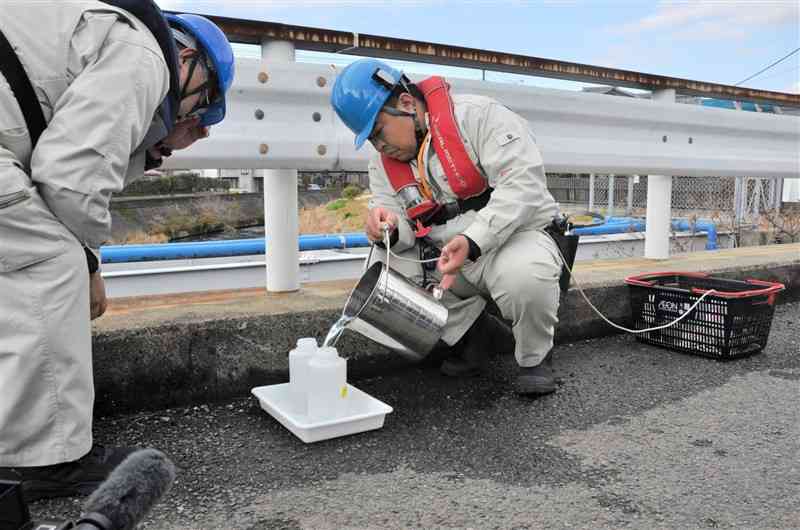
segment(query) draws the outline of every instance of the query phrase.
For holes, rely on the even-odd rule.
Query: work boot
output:
[[[419,362],[419,366],[440,368],[444,360],[454,357],[459,356],[463,350],[460,346],[460,342],[455,346],[450,346],[443,341],[439,340],[432,350]]]
[[[555,380],[553,376],[552,365],[552,349],[538,366],[530,367],[521,367],[515,383],[515,391],[521,395],[543,395],[551,393],[556,390]]]
[[[26,502],[32,502],[40,499],[49,498],[89,495],[105,480],[112,470],[120,464],[136,448],[113,448],[94,445],[88,454],[75,461],[46,466],[28,467],[0,467],[0,480],[8,480],[22,483],[23,496]]]
[[[479,375],[485,370],[491,352],[498,350],[498,345],[507,340],[506,336],[511,334],[507,326],[495,317],[484,311],[473,324],[464,336],[453,348],[460,353],[444,361],[441,366],[440,370],[442,374],[452,377],[471,377]]]

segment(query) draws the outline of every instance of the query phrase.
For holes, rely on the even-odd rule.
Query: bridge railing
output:
[[[691,176],[800,178],[800,120],[798,116],[737,111],[676,103],[674,89],[653,92],[653,99],[610,97],[606,95],[450,78],[453,92],[482,94],[493,97],[528,119],[549,171],[556,172],[648,175],[648,212],[645,256],[653,258],[667,258],[670,223],[671,175]],[[335,115],[328,102],[337,71],[331,66],[290,62],[293,55],[292,43],[287,44],[275,60],[238,59],[236,78],[230,93],[227,119],[212,130],[211,137],[170,158],[165,168],[205,169],[212,168],[291,170],[365,170],[373,149],[369,146],[355,152],[352,134]],[[265,196],[281,197],[273,203],[290,209],[277,217],[265,211],[267,233],[285,235],[287,225],[295,237],[284,237],[285,246],[269,250],[276,259],[296,254],[296,226],[281,224],[297,213],[291,172],[275,173],[265,184]],[[296,276],[280,285],[297,286],[297,270],[287,271],[286,260],[272,269]],[[277,57],[264,52],[267,59]]]

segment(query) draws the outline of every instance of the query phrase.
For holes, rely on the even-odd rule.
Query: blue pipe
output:
[[[672,221],[672,229],[675,231],[706,232],[707,236],[706,250],[714,250],[718,249],[717,234],[715,223],[705,220],[699,220],[694,223],[692,223],[684,219],[677,219]]]
[[[644,220],[638,219],[632,219],[610,218],[605,224],[596,226],[578,228],[574,229],[574,233],[578,235],[600,235],[633,232],[641,232],[645,230],[645,224]]]
[[[646,229],[646,223],[644,219],[631,218],[617,218],[613,217],[607,219],[606,223],[602,225],[591,227],[576,228],[573,232],[579,235],[601,235],[634,232],[644,232]],[[707,236],[706,250],[714,250],[718,249],[716,225],[712,221],[700,220],[693,224],[684,219],[676,219],[671,222],[672,231],[683,231],[706,232]]]
[[[101,263],[109,263],[204,258],[265,254],[266,249],[265,238],[235,240],[181,243],[134,245],[121,245],[105,246],[101,248]],[[299,237],[299,251],[367,247],[370,243],[364,233],[346,233],[344,234],[332,234],[303,235]]]
[[[265,254],[266,246],[264,238],[219,241],[136,245],[121,245],[105,246],[101,248],[101,263],[115,263],[219,257]],[[343,234],[325,234],[303,235],[299,237],[299,251],[369,247],[370,243],[364,233],[345,233]],[[606,224],[590,227],[576,228],[573,232],[579,235],[598,235],[646,231],[645,219],[612,217],[607,220]],[[672,220],[672,229],[678,231],[707,232],[706,250],[714,250],[718,249],[716,225],[710,221],[701,220],[695,223],[693,228],[691,223],[684,219]]]

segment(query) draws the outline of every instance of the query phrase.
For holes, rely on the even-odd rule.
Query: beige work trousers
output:
[[[515,232],[502,246],[482,256],[474,263],[466,263],[451,290],[446,293],[442,301],[449,311],[448,320],[442,339],[446,344],[453,345],[466,333],[483,310],[489,297],[494,300],[505,319],[511,322],[516,343],[515,356],[520,367],[537,366],[552,348],[560,297],[558,281],[562,265],[555,243],[549,235],[539,229]],[[422,269],[419,264],[400,260],[390,256],[390,267],[421,286],[423,279]],[[419,251],[416,247],[399,254],[404,258],[419,259]],[[372,261],[385,261],[387,253],[376,246]],[[441,276],[437,271],[428,272],[428,279],[434,277],[437,283]]]
[[[89,281],[84,251],[72,234],[53,216],[25,173],[15,164],[0,159],[0,467],[49,465],[74,460],[86,454],[92,446],[91,428],[94,397],[89,308]]]

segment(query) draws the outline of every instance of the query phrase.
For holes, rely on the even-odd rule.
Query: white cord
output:
[[[422,264],[423,263],[436,262],[440,258],[433,258],[424,260],[420,260],[409,258],[402,257],[398,255],[391,251],[390,246],[390,234],[388,225],[384,225],[383,229],[384,235],[384,244],[386,248],[387,252],[387,267],[388,265],[388,256],[391,255],[396,259],[403,261],[418,263]]]
[[[384,298],[386,298],[386,293],[388,289],[388,280],[389,272],[388,274],[390,256],[403,261],[418,263],[425,263],[438,261],[438,258],[434,258],[425,260],[420,260],[398,256],[398,255],[391,251],[390,246],[390,232],[388,224],[383,225],[384,241],[384,245],[387,251],[386,260],[386,279],[384,289]],[[432,293],[435,299],[440,300],[444,294],[442,289],[438,286],[433,288]]]
[[[402,257],[395,253],[391,251],[390,246],[390,232],[388,224],[384,224],[382,228],[384,235],[384,246],[386,247],[387,255],[387,268],[388,266],[389,255],[393,256],[396,259],[403,261],[418,263],[422,264],[423,263],[436,262],[440,258],[435,258],[423,260],[419,260],[415,259]]]
[[[390,269],[390,257],[392,253],[390,250],[390,242],[389,229],[387,225],[384,225],[384,243],[386,247],[387,252],[386,257],[385,269],[384,294],[384,300],[388,300],[387,296],[388,290],[388,285]]]
[[[569,270],[570,278],[575,284],[579,292],[586,302],[593,310],[596,314],[613,327],[626,332],[634,334],[644,333],[668,328],[673,326],[688,316],[700,303],[704,299],[708,296],[717,292],[714,290],[708,290],[687,310],[677,319],[669,323],[660,326],[638,330],[629,329],[614,323],[607,318],[593,305],[584,292],[582,287],[567,264],[567,262],[557,244],[553,241],[559,255],[565,267]]]
[[[677,319],[669,323],[655,327],[638,330],[633,330],[617,324],[611,321],[597,309],[588,298],[579,282],[567,264],[567,262],[557,244],[553,241],[560,258],[565,267],[569,270],[570,278],[574,283],[582,297],[595,313],[611,326],[622,331],[634,334],[638,334],[650,332],[668,328],[674,326],[685,318],[708,296],[712,294],[716,294],[716,290],[708,290],[700,296],[696,302]],[[388,225],[383,227],[384,235],[384,242],[387,252],[386,264],[387,270],[389,266],[390,255],[399,260],[420,263],[425,263],[438,261],[438,258],[434,258],[425,260],[419,260],[401,257],[390,250],[390,234]],[[388,273],[386,282],[388,285]]]
[[[402,257],[389,250],[388,252],[396,259],[403,261],[418,263],[422,264],[424,263],[435,262],[439,260],[439,258],[435,258],[423,260],[419,260],[415,259]]]

